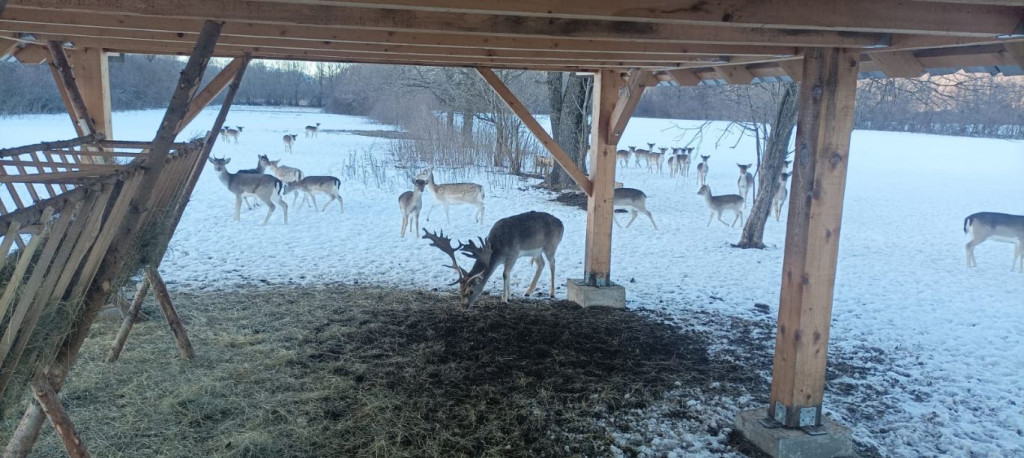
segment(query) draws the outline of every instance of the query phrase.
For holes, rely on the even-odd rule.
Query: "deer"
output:
[[[271,160],[265,155],[260,155],[259,158],[261,165],[270,169],[273,175],[285,183],[291,183],[303,179],[304,175],[300,169],[284,166],[279,166],[280,160]]]
[[[788,191],[786,187],[786,182],[790,175],[789,173],[783,172],[780,176],[778,189],[773,197],[773,208],[777,223],[779,222],[782,207],[788,195]]]
[[[221,131],[222,137],[226,140],[233,140],[236,145],[238,142],[238,138],[243,128],[242,126],[237,126],[237,129],[233,129],[229,127],[223,127]]]
[[[625,207],[629,209],[632,216],[630,220],[624,228],[628,228],[634,222],[637,217],[638,212],[643,213],[648,216],[655,230],[659,230],[650,211],[646,209],[646,194],[639,189],[622,187],[624,188],[614,188],[613,201],[613,207]],[[613,220],[618,227],[622,227],[618,221],[613,215]]]
[[[966,245],[967,267],[976,267],[977,265],[974,255],[974,248],[988,239],[1015,244],[1014,257],[1011,266],[1011,273],[1019,268],[1020,272],[1024,274],[1024,216],[991,212],[980,212],[967,216],[964,221],[964,232],[972,237]]]
[[[447,222],[450,224],[449,207],[452,205],[465,204],[474,205],[478,210],[475,216],[475,221],[482,223],[484,212],[484,191],[481,185],[474,183],[457,183],[437,184],[434,180],[434,176],[431,167],[423,172],[423,175],[427,176],[427,187],[434,196],[435,202],[428,211],[427,220],[429,221],[433,209],[440,205],[444,207]]]
[[[640,160],[643,159],[646,167],[649,162],[649,151],[642,149],[637,149],[633,146],[629,146],[630,150],[634,157],[636,166],[640,168]]]
[[[664,147],[660,148],[660,152],[655,152],[652,146],[652,150],[648,153],[648,171],[652,171],[656,169],[660,175],[662,172],[663,158],[666,152],[667,148]]]
[[[425,181],[421,179],[413,180],[414,189],[411,191],[406,191],[401,194],[398,199],[403,218],[400,236],[404,239],[407,229],[415,236],[419,231],[419,216],[422,206],[422,194],[426,185]],[[415,220],[415,231],[412,231]]]
[[[738,188],[738,194],[741,195],[746,202],[750,190],[754,185],[754,179],[753,174],[747,171],[752,167],[752,164],[746,164],[746,165],[737,163],[740,174],[737,182]]]
[[[632,151],[628,150],[621,149],[616,151],[616,156],[617,160],[619,160],[622,167],[628,167],[629,158]]]
[[[690,147],[682,148],[682,161],[680,165],[681,171],[682,169],[683,176],[688,178],[690,168],[692,163],[693,155],[693,150],[696,148]]]
[[[305,134],[306,138],[315,138],[317,135],[320,124],[318,121],[315,126],[307,125],[305,128]]]
[[[293,145],[297,138],[297,134],[287,134],[283,136],[283,142],[285,146],[285,151],[289,153],[293,153]]]
[[[703,184],[697,194],[705,197],[705,201],[711,211],[709,218],[708,225],[710,227],[712,219],[717,213],[719,221],[730,227],[734,227],[738,220],[743,225],[743,218],[744,198],[739,195],[726,195],[714,196],[711,191],[710,187]],[[722,219],[722,213],[727,210],[732,210],[737,214],[731,226]]]
[[[254,195],[264,202],[268,207],[268,212],[262,224],[267,225],[276,207],[275,204],[280,205],[282,209],[284,222],[287,226],[288,214],[288,207],[283,198],[284,185],[281,181],[271,175],[248,173],[229,173],[225,166],[230,162],[230,158],[218,158],[209,157],[209,162],[213,164],[220,180],[236,197],[234,221],[240,221],[240,212],[243,196],[248,195]]]
[[[257,167],[250,169],[240,169],[235,173],[260,174],[265,174],[265,166],[262,165],[258,159]],[[246,204],[248,210],[252,210],[256,206],[258,206],[258,202],[249,203],[253,196],[244,196],[244,201]]]
[[[507,304],[510,296],[510,274],[518,258],[529,257],[536,266],[535,274],[526,292],[526,296],[532,294],[545,265],[544,258],[550,263],[551,285],[549,296],[553,299],[555,292],[555,254],[564,232],[564,226],[559,219],[548,213],[531,211],[498,220],[492,227],[486,239],[480,239],[478,244],[470,239],[468,246],[459,242],[457,247],[453,246],[450,238],[444,236],[443,232],[431,233],[425,229],[423,238],[431,241],[430,245],[436,247],[452,259],[452,267],[460,277],[455,283],[459,283],[460,303],[463,308],[469,308],[474,304],[491,276],[500,265],[504,266],[502,277],[503,283],[502,302]],[[469,272],[460,267],[454,254],[459,251],[475,261]]]
[[[712,156],[708,155],[701,155],[702,161],[697,165],[698,181],[701,186],[704,186],[706,183],[706,178],[708,173],[709,167],[707,161]]]
[[[294,193],[293,206],[297,202],[299,192],[304,193],[303,202],[305,203],[307,198],[311,199],[314,210],[317,210],[317,204],[315,198],[315,193],[322,193],[330,197],[323,207],[320,211],[325,211],[331,202],[338,200],[342,214],[344,211],[344,206],[343,199],[340,194],[341,180],[332,176],[306,176],[299,180],[287,183],[283,192],[285,195]]]
[[[534,167],[535,171],[545,176],[550,173],[553,168],[554,164],[554,158],[549,156],[536,156],[534,160]]]

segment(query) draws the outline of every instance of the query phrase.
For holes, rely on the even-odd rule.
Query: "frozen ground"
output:
[[[974,211],[998,211],[1024,215],[1024,142],[858,131],[853,135],[831,338],[833,360],[855,368],[828,383],[825,405],[830,414],[854,428],[858,442],[891,456],[1023,456],[1024,447],[1024,275],[1009,272],[1012,245],[990,242],[977,248],[978,269],[965,268],[963,218]],[[270,226],[260,227],[264,210],[243,211],[241,223],[232,222],[233,198],[209,169],[201,179],[161,270],[173,289],[258,287],[262,284],[378,283],[401,287],[450,289],[451,271],[439,267],[445,256],[418,238],[400,239],[397,195],[406,188],[406,171],[386,167],[386,177],[376,177],[361,168],[372,157],[388,162],[384,139],[348,134],[341,130],[389,130],[362,118],[322,114],[309,110],[275,110],[235,107],[227,124],[245,126],[238,145],[219,142],[213,154],[232,158],[230,169],[254,167],[259,152],[309,173],[342,177],[345,212],[334,207],[323,213],[293,207],[286,227],[276,214]],[[617,173],[625,185],[646,191],[659,231],[641,216],[629,229],[615,229],[613,240],[613,279],[626,285],[630,307],[664,312],[678,323],[717,335],[721,353],[728,354],[735,339],[729,318],[772,320],[777,312],[785,224],[770,222],[764,239],[770,248],[760,251],[731,249],[740,231],[716,222],[707,228],[708,213],[696,192],[695,169],[688,180],[649,174],[632,166]],[[485,224],[473,224],[471,207],[454,207],[450,225],[439,208],[427,222],[424,215],[434,199],[427,194],[422,226],[465,238],[484,234],[496,219],[528,210],[548,211],[563,219],[567,230],[558,254],[558,281],[582,274],[585,212],[550,201],[552,194],[532,188],[535,181],[481,174],[475,178],[487,187]],[[667,421],[655,409],[637,414],[649,434],[622,439],[648,441],[652,454],[721,454],[724,436],[712,437],[692,423]],[[65,114],[0,119],[0,148],[75,136]],[[752,143],[726,141],[718,148],[708,135],[697,151],[711,155],[709,182],[716,193],[735,192],[736,162],[753,162]],[[621,145],[676,144],[682,131],[673,129],[676,121],[640,118],[632,120]],[[161,110],[115,113],[115,138],[128,140],[150,140],[161,117]],[[759,405],[748,399],[694,399],[686,403],[694,411],[726,422],[736,409]],[[528,284],[528,263],[520,262],[514,273],[513,291],[520,295]],[[207,109],[185,135],[204,133],[216,113]],[[304,139],[301,128],[319,121],[325,131],[316,139]],[[300,133],[294,154],[283,153],[283,134]],[[441,183],[473,172],[438,171]],[[756,302],[770,305],[767,316],[753,306]],[[497,292],[501,281],[493,278],[488,288]],[[543,278],[538,289],[546,294],[550,285]]]

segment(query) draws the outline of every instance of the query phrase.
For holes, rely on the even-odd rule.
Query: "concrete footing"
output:
[[[771,428],[762,425],[760,420],[768,418],[766,409],[759,409],[738,412],[735,427],[747,439],[770,456],[777,458],[825,458],[854,456],[850,429],[831,420],[826,417],[822,417],[822,428],[826,434],[811,435],[800,429],[793,429],[781,427]]]
[[[576,303],[584,307],[601,306],[620,308],[625,308],[626,304],[625,287],[613,284],[608,286],[596,287],[587,285],[585,281],[581,279],[569,279],[567,283],[567,291],[568,300]]]

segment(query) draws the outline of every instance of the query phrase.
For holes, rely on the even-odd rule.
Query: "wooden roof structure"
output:
[[[211,19],[226,22],[213,56],[236,57],[249,52],[254,58],[444,66],[478,66],[565,71],[580,71],[646,69],[660,77],[690,86],[708,79],[743,85],[759,77],[799,77],[800,47],[858,48],[863,72],[881,72],[890,77],[915,77],[930,70],[976,68],[995,73],[1018,74],[1024,58],[1024,2],[1013,0],[696,0],[522,0],[513,2],[500,0],[181,0],[154,2],[123,0],[9,0],[0,17],[0,49],[25,62],[42,56],[32,45],[56,39],[71,47],[97,47],[112,52],[188,55],[204,20]]]

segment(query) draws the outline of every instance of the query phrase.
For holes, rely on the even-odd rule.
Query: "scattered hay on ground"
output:
[[[610,309],[581,309],[567,302],[514,300],[510,306],[500,306],[495,297],[486,297],[481,306],[464,312],[453,305],[458,301],[451,295],[370,287],[278,288],[201,294],[172,293],[197,350],[195,361],[181,361],[162,319],[137,325],[120,361],[112,365],[101,362],[117,326],[98,326],[63,392],[72,417],[96,456],[605,456],[616,441],[605,424],[664,401],[665,393],[685,387],[729,396],[743,390],[735,376],[751,377],[741,365],[709,359],[705,336],[680,330],[644,314]],[[48,431],[35,449],[43,456],[59,455],[60,445]]]

